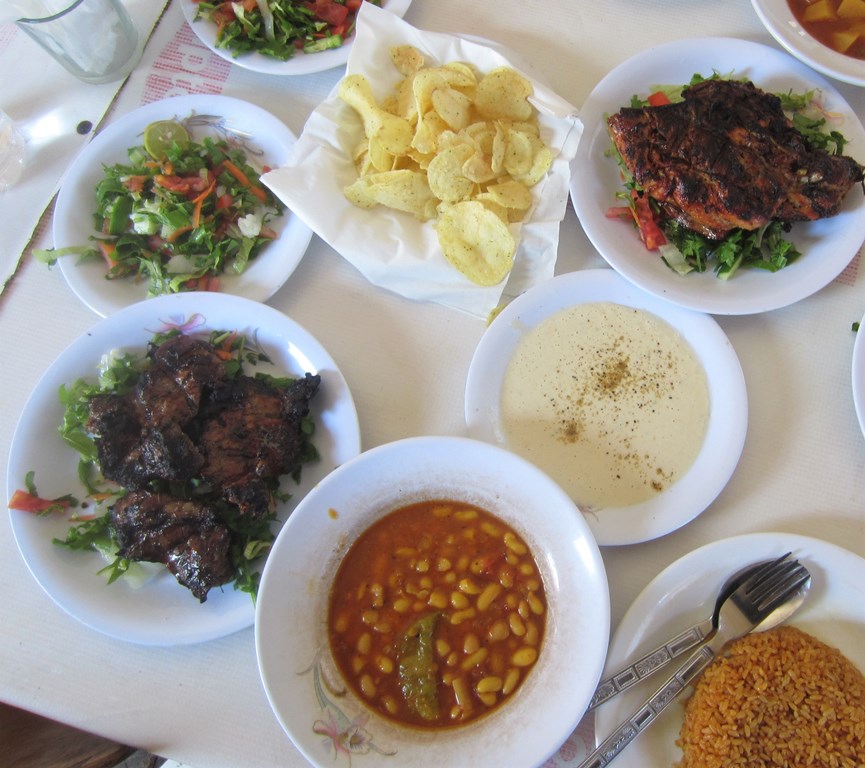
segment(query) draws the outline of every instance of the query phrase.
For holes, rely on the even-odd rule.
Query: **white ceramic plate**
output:
[[[350,762],[356,768],[391,765],[431,768],[457,765],[490,768],[539,765],[558,749],[577,725],[598,680],[606,649],[609,620],[607,582],[598,548],[577,509],[556,484],[534,466],[494,445],[458,437],[419,437],[376,447],[336,470],[302,501],[278,537],[264,570],[257,605],[255,632],[260,674],[272,709],[294,744],[313,765],[328,768],[351,747]],[[446,733],[397,727],[365,707],[351,693],[334,695],[334,689],[344,689],[330,655],[325,617],[331,581],[341,556],[362,531],[384,513],[423,498],[452,498],[475,503],[507,521],[527,542],[541,571],[548,603],[548,617],[538,662],[512,699],[488,717]]]
[[[865,239],[865,199],[859,186],[853,186],[837,216],[819,221],[795,224],[789,236],[803,255],[797,261],[775,274],[757,270],[741,270],[728,281],[719,280],[711,270],[700,274],[679,275],[668,268],[657,254],[648,252],[631,226],[605,217],[606,208],[615,204],[615,194],[622,189],[617,163],[605,155],[611,144],[604,117],[629,104],[632,95],[648,93],[654,84],[686,84],[695,72],[708,76],[716,71],[750,78],[758,87],[770,92],[803,91],[819,88],[826,108],[844,118],[842,123],[832,125],[850,140],[844,151],[861,163],[865,162],[865,129],[844,99],[828,81],[785,53],[763,45],[742,40],[719,38],[704,38],[677,41],[646,50],[621,64],[597,84],[580,111],[585,130],[572,165],[571,194],[577,215],[588,237],[606,260],[627,279],[652,294],[688,308],[713,314],[734,315],[752,314],[781,308],[811,295],[831,281],[846,267]]]
[[[865,436],[865,317],[863,317],[854,342],[852,358],[852,385],[854,405],[861,430]]]
[[[256,336],[273,361],[273,373],[299,375],[308,372],[321,374],[322,384],[310,407],[317,426],[314,440],[322,459],[303,468],[300,485],[284,479],[282,489],[294,495],[277,509],[277,517],[283,521],[316,483],[337,466],[357,455],[360,449],[359,427],[353,400],[344,379],[331,357],[309,333],[274,308],[242,298],[214,293],[187,293],[160,297],[129,307],[98,323],[69,346],[41,378],[23,410],[11,444],[7,480],[8,489],[22,488],[26,472],[33,470],[39,494],[50,499],[69,493],[82,500],[87,495],[77,478],[77,454],[63,443],[57,432],[63,411],[57,397],[58,388],[81,377],[94,380],[101,356],[117,347],[140,352],[155,332],[169,325],[189,323],[195,330],[232,329]],[[53,537],[63,538],[70,524],[63,515],[41,517],[10,509],[10,524],[22,555],[37,582],[62,609],[91,628],[120,639],[148,645],[167,645],[192,643],[220,637],[253,624],[254,608],[251,596],[230,586],[212,590],[202,605],[167,570],[137,590],[120,581],[108,586],[97,571],[106,564],[96,553],[73,552],[52,544]]]
[[[788,51],[802,61],[823,74],[853,85],[865,86],[865,61],[836,52],[813,37],[802,27],[792,12],[787,0],[751,0],[755,12],[771,35]]]
[[[238,99],[217,95],[191,95],[170,98],[148,104],[127,114],[110,124],[77,156],[64,177],[55,208],[53,228],[54,243],[57,248],[90,244],[89,238],[100,233],[93,229],[96,184],[103,178],[102,166],[127,161],[127,149],[141,144],[143,131],[149,123],[161,119],[184,118],[193,114],[224,117],[225,128],[249,132],[248,146],[263,153],[259,156],[247,152],[251,165],[277,167],[284,162],[296,137],[282,122],[265,110]],[[279,233],[278,238],[261,251],[240,276],[225,274],[220,277],[222,291],[265,302],[286,282],[300,261],[308,246],[313,232],[286,207],[282,216],[273,220],[270,225]],[[71,288],[85,304],[103,317],[146,297],[146,283],[129,280],[105,280],[103,264],[95,262],[79,264],[73,255],[59,259],[60,268]],[[199,140],[208,135],[225,137],[216,127],[197,127],[192,130],[193,139]]]
[[[790,550],[812,573],[812,588],[804,606],[787,622],[841,650],[861,671],[865,669],[865,560],[842,548],[817,539],[783,533],[757,533],[738,536],[711,543],[684,556],[659,574],[634,601],[615,630],[605,672],[610,673],[694,623],[711,615],[718,591],[728,576],[749,564],[781,555]],[[673,765],[681,759],[681,751],[674,745],[682,724],[682,705],[673,705],[615,759],[616,768],[643,768],[648,765]],[[657,688],[671,671],[667,670],[602,705],[596,712],[596,741],[602,741]]]
[[[683,309],[640,291],[610,269],[580,271],[559,276],[530,290],[509,304],[489,327],[479,342],[469,369],[465,397],[466,420],[470,436],[505,445],[499,405],[502,381],[509,363],[522,337],[534,327],[559,310],[584,303],[611,302],[648,311],[671,324],[690,345],[705,371],[709,388],[710,414],[704,444],[694,463],[681,480],[647,502],[626,507],[601,509],[584,515],[599,545],[633,544],[655,538],[677,529],[701,513],[723,489],[736,467],[744,445],[748,416],[747,392],[741,367],[732,345],[715,321],[707,315]]]
[[[252,71],[274,75],[302,75],[324,71],[344,65],[347,61],[353,37],[340,47],[313,54],[296,53],[290,60],[282,61],[254,52],[234,57],[231,51],[216,46],[216,26],[205,20],[195,21],[197,4],[192,0],[181,0],[181,8],[188,24],[204,45],[220,57],[239,67]],[[381,7],[402,18],[411,4],[411,0],[381,0]]]

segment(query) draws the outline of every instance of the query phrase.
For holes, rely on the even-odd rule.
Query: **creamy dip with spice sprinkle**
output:
[[[506,371],[501,392],[500,417],[508,446],[549,473],[585,509],[627,506],[644,502],[671,486],[686,473],[700,451],[706,433],[709,410],[708,387],[704,371],[688,343],[665,320],[643,310],[607,302],[586,303],[557,312],[524,335]]]

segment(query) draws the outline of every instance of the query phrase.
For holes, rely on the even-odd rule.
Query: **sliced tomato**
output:
[[[180,176],[159,174],[154,177],[154,182],[158,185],[172,192],[192,197],[196,197],[207,189],[211,183],[209,179],[205,179],[198,175]]]
[[[359,10],[362,4],[363,0],[345,0],[345,6],[350,12],[355,13]]]
[[[337,26],[344,23],[349,11],[345,5],[328,0],[314,0],[314,2],[306,2],[302,5],[314,13],[315,17],[327,23],[332,26]]]
[[[8,504],[9,508],[32,513],[39,514],[51,511],[58,511],[70,507],[70,501],[68,498],[50,499],[44,499],[19,489],[14,492]]]
[[[657,223],[648,198],[633,189],[631,194],[634,205],[633,214],[642,240],[648,250],[655,250],[661,245],[666,244],[666,238]]]
[[[149,176],[141,175],[132,175],[124,178],[122,182],[124,187],[131,192],[142,192],[145,184]]]
[[[236,16],[232,2],[224,2],[212,13],[212,20],[216,23],[218,27],[223,27],[236,19]]]
[[[216,276],[205,275],[199,278],[192,278],[185,283],[185,287],[190,290],[218,292],[220,289],[220,279]]]
[[[99,250],[106,264],[108,271],[114,268],[119,264],[115,256],[116,246],[114,243],[106,241],[99,241],[98,244]]]
[[[648,97],[648,103],[652,106],[660,106],[670,104],[671,102],[668,96],[664,92],[660,91],[656,91]]]
[[[631,220],[633,215],[629,206],[611,206],[606,209],[605,214],[605,218],[621,218]]]

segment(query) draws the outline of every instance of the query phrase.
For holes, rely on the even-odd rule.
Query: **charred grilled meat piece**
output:
[[[198,411],[203,391],[220,384],[226,379],[224,364],[207,342],[179,334],[151,350],[152,367],[142,375],[137,387],[137,397],[144,411],[148,423],[158,426],[167,423],[183,425],[195,417]]]
[[[188,480],[195,476],[203,462],[203,458],[183,428],[197,415],[203,391],[222,384],[225,379],[225,366],[208,343],[179,334],[150,351],[151,367],[143,373],[133,393],[127,396],[113,394],[96,396],[91,399],[88,427],[93,434],[103,475],[129,489],[145,489],[154,481]]]
[[[273,504],[269,480],[293,471],[298,464],[302,442],[300,421],[309,414],[309,403],[319,387],[321,376],[306,374],[305,378],[296,380],[287,388],[277,387],[263,380],[240,376],[223,387],[212,390],[203,405],[197,425],[196,441],[204,457],[201,475],[212,486],[220,488],[224,499],[237,506],[243,514],[259,519],[268,515]]]
[[[833,216],[840,210],[842,200],[854,184],[863,181],[863,167],[850,157],[834,155],[811,147],[782,111],[780,99],[747,83],[712,78],[683,90],[684,101],[656,107],[626,108],[607,119],[611,136],[628,170],[647,195],[658,202],[666,214],[688,228],[714,239],[720,239],[735,228],[754,230],[774,220],[789,223]]]
[[[88,427],[93,435],[103,476],[129,489],[145,489],[155,480],[184,481],[194,478],[204,459],[189,437],[177,424],[165,423],[159,428],[149,426],[144,411],[133,396],[106,394],[94,396],[90,401]]]
[[[179,500],[167,495],[137,491],[128,494],[117,501],[109,511],[109,520],[119,547],[119,556],[133,560],[164,563],[180,583],[190,589],[201,602],[205,601],[209,590],[233,580],[236,574],[230,555],[231,533],[208,505],[197,501]]]

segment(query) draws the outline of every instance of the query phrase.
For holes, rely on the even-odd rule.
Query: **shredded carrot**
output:
[[[194,206],[193,210],[192,227],[195,228],[200,227],[202,206],[205,200],[214,190],[216,186],[215,176],[211,181],[209,186],[197,197],[193,200]]]
[[[204,200],[208,196],[212,193],[215,188],[216,184],[216,180],[214,177],[210,182],[209,186],[197,197],[193,199],[193,203],[198,203]]]
[[[248,177],[241,169],[228,159],[224,159],[223,165],[243,186],[250,186],[250,181]]]
[[[181,235],[194,229],[194,225],[187,225],[176,229],[167,236],[166,240],[171,243],[175,242]]]
[[[249,178],[244,172],[228,159],[223,160],[224,168],[235,177],[240,184],[249,189],[251,193],[258,197],[263,203],[267,199],[264,190],[252,184]]]
[[[228,360],[232,358],[232,346],[238,334],[235,331],[226,337],[215,350],[215,354],[222,360]]]

